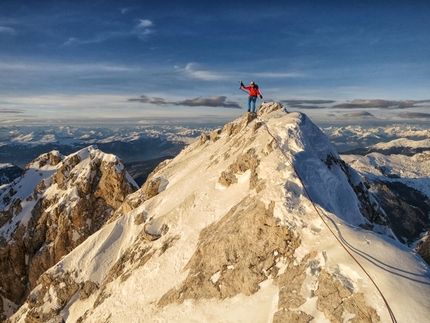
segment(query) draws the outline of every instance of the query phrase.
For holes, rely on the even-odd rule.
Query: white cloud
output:
[[[147,36],[154,33],[155,31],[153,30],[155,29],[149,28],[154,26],[153,22],[149,20],[145,19],[141,19],[139,22],[139,23],[134,29],[131,33],[136,35],[141,39],[146,39]]]
[[[243,73],[239,72],[235,73],[236,76],[233,75],[233,73],[221,73],[208,70],[204,70],[200,68],[199,64],[192,62],[186,65],[185,69],[175,66],[175,68],[185,73],[187,77],[200,80],[208,81],[212,81],[230,79],[233,77],[240,75],[245,78],[292,78],[302,77],[305,75],[298,73],[273,73],[269,72],[251,73]]]
[[[79,41],[75,38],[72,37],[68,39],[63,45],[67,46],[70,45],[79,44]]]
[[[128,33],[122,32],[115,31],[111,32],[107,32],[99,34],[92,38],[83,40],[72,37],[67,40],[67,41],[63,43],[64,46],[75,45],[101,43],[108,40],[117,38],[121,38],[129,35]]]
[[[98,94],[68,94],[53,94],[51,95],[42,95],[11,97],[4,98],[4,100],[12,104],[17,104],[41,106],[65,106],[84,105],[93,104],[103,102],[126,102],[127,96],[116,95]]]
[[[228,78],[227,75],[225,75],[215,72],[210,71],[200,70],[198,64],[196,63],[188,63],[183,71],[185,72],[186,76],[195,79],[210,81],[220,80]]]
[[[35,62],[31,63],[13,62],[0,62],[0,71],[10,71],[39,72],[52,73],[50,72],[59,73],[95,73],[93,72],[99,73],[108,72],[106,73],[119,72],[136,72],[140,71],[140,68],[129,67],[125,66],[112,64],[108,63],[100,63],[96,64],[88,63],[78,64],[56,63]]]
[[[268,72],[266,73],[262,72],[264,73],[259,73],[253,74],[257,77],[272,78],[295,78],[304,77],[304,74],[291,72],[289,73],[274,73]]]
[[[142,20],[140,20],[140,22],[138,26],[136,27],[141,28],[146,28],[152,26],[153,26],[153,24],[150,20],[144,19]]]

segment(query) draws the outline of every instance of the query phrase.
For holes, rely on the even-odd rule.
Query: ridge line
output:
[[[258,117],[257,117],[263,124],[267,132],[274,140],[276,144],[280,150],[282,154],[286,159],[286,164],[287,162],[298,178],[308,198],[316,212],[330,232],[337,241],[362,270],[370,280],[382,298],[384,302],[391,319],[392,323],[398,323],[393,312],[381,290],[380,290],[378,286],[364,267],[356,258],[352,253],[342,242],[339,238],[330,227],[327,222],[321,214],[311,197],[301,177],[296,170],[294,166],[282,149],[278,141],[274,135],[270,131],[265,121]],[[329,218],[331,220],[328,216],[324,213],[325,217]]]

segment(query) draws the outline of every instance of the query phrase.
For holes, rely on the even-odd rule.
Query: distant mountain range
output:
[[[335,145],[338,151],[344,153],[351,153],[364,154],[369,152],[366,148],[374,145],[386,143],[394,141],[398,139],[416,141],[430,139],[430,132],[426,125],[418,125],[398,124],[400,125],[378,126],[371,126],[357,125],[342,127],[325,127],[321,129],[329,138],[331,142]]]
[[[0,163],[10,163],[19,167],[23,168],[35,158],[47,151],[57,150],[66,155],[70,154],[89,145],[95,144],[103,151],[117,155],[126,163],[136,163],[171,156],[176,156],[182,148],[194,141],[203,132],[214,131],[213,127],[154,125],[146,125],[144,126],[114,127],[44,126],[0,126]],[[429,145],[430,133],[424,126],[414,125],[392,125],[375,127],[369,126],[326,127],[321,129],[329,138],[339,152],[346,154],[359,154],[363,155],[373,152],[380,152],[385,154],[396,153],[408,155],[412,155],[426,150]],[[413,144],[419,141],[418,145]]]
[[[10,163],[23,168],[36,157],[50,150],[58,150],[63,154],[67,155],[90,145],[96,144],[103,151],[117,155],[125,162],[143,161],[168,156],[176,156],[184,146],[189,144],[203,132],[209,130],[203,127],[157,126],[113,127],[112,128],[100,127],[41,126],[0,126],[0,163]]]

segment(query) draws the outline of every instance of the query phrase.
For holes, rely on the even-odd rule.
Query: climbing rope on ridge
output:
[[[376,289],[383,300],[391,319],[392,323],[398,323],[393,312],[381,290],[364,267],[359,261],[345,245],[329,225],[324,217],[312,199],[301,177],[298,173],[294,166],[282,149],[281,146],[276,138],[270,131],[266,123],[267,122],[262,122],[268,134],[271,136],[283,155],[286,159],[286,162],[289,164],[299,180],[308,198],[316,212],[333,236],[348,254],[362,270],[365,274],[370,280]],[[324,213],[325,217],[330,218]],[[259,117],[258,120],[262,121]]]

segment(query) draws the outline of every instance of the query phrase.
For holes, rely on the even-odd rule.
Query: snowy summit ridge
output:
[[[398,322],[424,322],[429,314],[430,272],[422,259],[396,240],[387,225],[384,213],[372,197],[358,174],[343,162],[325,135],[304,114],[288,112],[277,103],[263,103],[257,116],[249,114],[209,134],[202,134],[199,140],[185,148],[176,158],[160,164],[140,190],[129,195],[120,210],[126,210],[114,221],[105,225],[42,275],[24,305],[10,318],[10,322],[204,322],[391,322],[390,309]]]

